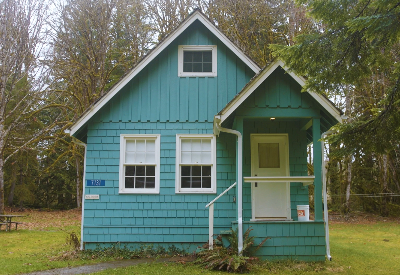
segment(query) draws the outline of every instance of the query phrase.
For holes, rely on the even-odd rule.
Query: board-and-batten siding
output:
[[[216,194],[175,194],[175,168],[176,134],[213,134],[213,118],[243,87],[250,79],[255,74],[201,24],[195,23],[170,45],[112,99],[89,121],[87,131],[87,156],[86,179],[102,179],[106,181],[106,187],[85,187],[86,194],[100,194],[100,200],[86,200],[84,216],[84,240],[86,248],[95,248],[97,243],[136,243],[128,246],[137,247],[142,243],[152,243],[166,247],[172,245],[191,251],[198,245],[206,243],[208,238],[208,210],[204,206],[214,198]],[[120,134],[161,134],[160,169],[160,194],[118,194],[119,178]],[[218,77],[178,77],[178,45],[217,45],[218,57]],[[236,173],[235,145],[236,141],[235,136],[222,133],[217,140],[217,194],[222,192],[235,181]],[[233,201],[235,190],[230,190],[215,206],[215,233],[231,228],[231,223],[236,217],[236,207]]]
[[[213,121],[214,116],[241,90],[254,74],[251,70],[211,33],[199,24],[195,24],[190,27],[176,40],[172,43],[125,87],[101,110],[101,114],[94,119],[98,121],[132,122],[145,121],[176,122]],[[217,45],[218,67],[218,77],[178,77],[178,45]]]

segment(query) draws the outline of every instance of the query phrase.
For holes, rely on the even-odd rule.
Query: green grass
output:
[[[380,222],[371,224],[343,224],[337,223],[330,226],[331,232],[330,236],[331,240],[331,255],[334,259],[330,262],[316,263],[309,263],[290,261],[275,263],[268,262],[257,268],[248,274],[264,274],[268,273],[277,274],[369,274],[373,275],[384,274],[400,274],[400,224],[395,222]],[[198,267],[190,264],[170,263],[166,264],[160,263],[155,264],[144,264],[123,268],[107,270],[94,274],[138,274],[136,275],[159,274],[165,275],[174,274],[224,274],[221,272],[205,271]]]
[[[82,265],[90,262],[91,261],[73,260],[57,261],[51,260],[55,255],[60,254],[71,249],[66,244],[66,238],[67,234],[65,231],[57,230],[42,231],[36,230],[24,230],[12,231],[10,232],[0,231],[0,265],[1,267],[0,274],[16,274],[49,269],[70,266]],[[79,228],[68,228],[71,230],[79,230]]]
[[[400,274],[400,222],[388,221],[389,222],[335,223],[330,226],[331,248],[332,262],[314,263],[308,263],[287,261],[278,263],[271,263],[267,262],[253,270],[252,274],[367,274],[375,275],[382,274]],[[78,213],[73,217],[65,217],[65,214],[32,213],[22,220],[25,224],[17,231],[5,232],[3,228],[0,232],[0,274],[17,274],[70,266],[75,266],[110,260],[112,258],[104,258],[92,260],[75,259],[68,257],[72,250],[66,243],[66,238],[69,232],[80,232]],[[223,272],[215,272],[202,269],[189,263],[184,264],[178,263],[153,263],[151,264],[142,264],[125,268],[107,270],[95,274],[160,274],[165,275],[174,274],[228,274]],[[64,253],[67,257],[61,257]]]

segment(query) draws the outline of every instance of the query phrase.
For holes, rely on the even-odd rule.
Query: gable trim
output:
[[[301,86],[304,87],[306,80],[302,77],[297,75],[289,70],[281,60],[277,60],[264,69],[259,75],[255,76],[233,100],[223,109],[218,113],[221,123],[229,117],[250,95],[280,66]],[[339,122],[342,123],[341,113],[330,101],[320,94],[313,92],[307,92],[306,93],[310,94],[323,108]]]
[[[146,56],[141,60],[137,66],[111,88],[111,89],[105,96],[101,98],[93,105],[74,123],[70,129],[70,134],[71,136],[87,123],[89,119],[93,116],[126,85],[145,67],[179,36],[182,32],[188,28],[194,21],[198,20],[224,44],[233,52],[249,67],[256,73],[257,73],[261,70],[254,61],[253,61],[246,55],[232,42],[215,26],[199,11],[197,10],[178,26],[166,39],[161,42]]]

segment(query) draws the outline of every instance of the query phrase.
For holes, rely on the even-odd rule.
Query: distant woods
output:
[[[279,0],[73,0],[58,1],[25,0],[0,0],[0,212],[4,212],[4,206],[68,209],[80,206],[82,198],[82,181],[84,150],[78,142],[63,132],[92,104],[102,96],[125,74],[131,69],[160,41],[194,10],[198,8],[225,34],[261,67],[268,65],[277,53],[289,64],[290,58],[295,58],[306,66],[313,62],[299,55],[287,55],[277,48],[271,48],[270,44],[286,47],[304,45],[304,39],[320,35],[333,39],[328,31],[332,29],[332,20],[311,12],[312,18],[307,15],[315,8],[307,1]],[[400,194],[398,174],[400,170],[399,139],[382,140],[382,129],[368,132],[370,143],[351,143],[343,133],[356,130],[353,126],[369,119],[381,111],[383,105],[390,105],[390,115],[383,121],[389,124],[391,131],[398,128],[398,121],[392,110],[398,108],[394,99],[390,101],[388,88],[394,85],[386,70],[379,70],[385,63],[388,68],[396,59],[387,59],[376,66],[372,74],[363,74],[338,85],[324,86],[316,92],[324,93],[344,110],[348,118],[329,147],[328,184],[332,205],[336,210],[347,211],[358,209],[384,214],[399,213],[400,198],[392,194]],[[341,21],[357,16],[356,11],[363,13],[373,12],[373,5],[359,1],[347,1],[356,9]],[[353,43],[349,43],[347,51],[357,57],[356,51],[368,46],[353,33]],[[392,43],[390,48],[380,49],[393,52],[397,59],[398,43]],[[383,149],[374,147],[373,142],[391,144]],[[300,73],[314,80],[312,72],[303,69]],[[329,67],[329,61],[318,59],[324,66]],[[332,17],[337,13],[326,10]],[[393,6],[394,12],[400,8]],[[368,1],[374,4],[381,1]],[[337,49],[343,52],[347,49]]]

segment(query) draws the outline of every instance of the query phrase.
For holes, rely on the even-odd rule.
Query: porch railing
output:
[[[299,182],[303,183],[303,186],[312,185],[315,179],[315,176],[277,176],[271,177],[273,176],[269,177],[244,177],[244,182],[249,183],[256,182],[260,183],[275,182],[280,182],[284,183],[289,182]]]
[[[236,182],[233,184],[219,195],[204,207],[209,208],[209,249],[212,250],[213,248],[213,228],[214,210],[214,203],[221,197],[236,185],[237,184]]]

